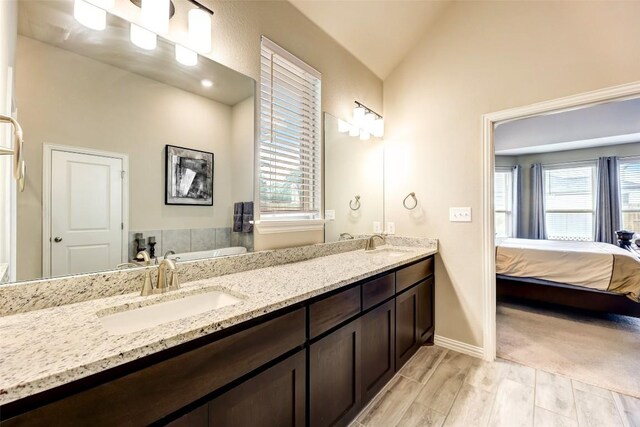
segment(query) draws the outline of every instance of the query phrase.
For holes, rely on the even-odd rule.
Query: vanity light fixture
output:
[[[183,65],[188,66],[193,66],[197,65],[198,59],[198,54],[195,52],[181,45],[177,44],[175,46],[175,55],[176,61]]]
[[[211,80],[207,79],[202,79],[201,82],[202,86],[206,88],[209,88],[213,86],[213,82]]]
[[[342,133],[348,132],[351,137],[359,136],[361,140],[368,140],[372,135],[375,137],[380,138],[384,136],[384,121],[383,117],[374,111],[357,101],[355,101],[356,106],[354,107],[353,114],[353,122],[349,123],[339,119],[338,131]]]
[[[130,23],[130,39],[133,44],[143,49],[148,50],[154,50],[157,45],[157,35],[151,31],[147,30],[147,29],[133,23]]]
[[[143,26],[158,34],[167,34],[169,27],[169,21],[171,14],[171,0],[141,0],[141,21]]]
[[[189,45],[196,51],[202,53],[206,53],[210,52],[212,47],[211,34],[212,27],[211,18],[212,12],[199,7],[190,10],[188,13],[188,35]]]

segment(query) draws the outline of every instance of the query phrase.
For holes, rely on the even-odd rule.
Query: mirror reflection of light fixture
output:
[[[207,53],[211,51],[212,44],[211,37],[211,16],[209,12],[200,8],[190,9],[188,13],[188,34],[189,46],[199,53]]]
[[[85,0],[75,0],[74,5],[74,18],[83,25],[91,29],[101,31],[106,28],[106,20],[107,12],[103,9]]]
[[[13,125],[14,131],[13,133],[14,137],[14,148],[12,149],[4,147],[0,147],[0,155],[14,155],[13,168],[13,177],[19,182],[20,191],[24,190],[25,171],[26,169],[25,163],[22,159],[23,145],[23,132],[19,123],[13,118],[9,116],[0,115],[0,123],[9,123]]]
[[[181,45],[177,44],[175,46],[175,55],[176,61],[186,66],[193,66],[197,65],[198,59],[198,54],[195,52]]]
[[[154,50],[157,45],[157,36],[155,33],[133,23],[131,23],[130,28],[130,39],[133,44],[143,49],[148,50]]]

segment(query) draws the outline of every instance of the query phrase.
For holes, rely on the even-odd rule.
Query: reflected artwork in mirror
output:
[[[347,239],[355,236],[382,232],[384,221],[384,191],[383,187],[384,171],[384,140],[376,138],[362,140],[357,136],[350,136],[346,126],[340,126],[340,120],[326,112],[324,116],[325,202],[325,241],[329,242]]]
[[[139,249],[154,252],[149,263],[155,263],[166,255],[179,261],[253,251],[253,234],[232,231],[234,203],[253,201],[255,80],[199,55],[194,66],[176,61],[175,44],[158,36],[154,49],[131,42],[131,22],[109,13],[103,31],[88,28],[74,19],[73,0],[19,0],[14,101],[25,135],[24,157],[28,172],[24,192],[17,195],[17,240],[15,275],[4,281],[24,280],[135,267],[146,263],[135,258]],[[174,0],[176,10],[170,21],[186,20],[190,2]],[[167,146],[188,147],[172,158],[181,158],[181,164],[166,164]],[[122,16],[138,16],[141,10],[132,2],[119,2]],[[173,189],[173,197],[164,192]]]

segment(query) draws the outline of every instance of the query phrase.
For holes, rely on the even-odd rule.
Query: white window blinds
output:
[[[266,38],[262,36],[261,51],[261,67],[260,142],[257,162],[259,166],[259,202],[261,219],[320,219],[321,189],[321,79],[320,73]]]
[[[514,181],[512,168],[496,168],[495,175],[495,182],[494,186],[495,190],[495,198],[494,202],[495,210],[495,229],[496,237],[513,237],[513,197],[514,199],[513,187]]]
[[[544,169],[545,207],[545,217],[548,239],[553,240],[569,240],[592,241],[594,233],[595,186],[596,166],[594,162],[573,165],[546,167]]]
[[[640,157],[620,159],[620,185],[622,217],[622,225],[623,229],[633,231],[640,233]]]

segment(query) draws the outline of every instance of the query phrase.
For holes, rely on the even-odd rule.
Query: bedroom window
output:
[[[259,172],[258,177],[260,221],[258,227],[274,227],[277,220],[278,231],[293,231],[303,223],[317,223],[321,229],[321,97],[321,78],[320,73],[268,39],[263,36],[261,45],[260,114],[260,133],[257,165]],[[292,230],[282,230],[287,226]]]
[[[626,230],[633,230],[640,234],[640,157],[620,159],[620,184],[622,216],[622,227]]]
[[[596,177],[596,162],[568,165],[544,166],[545,210],[545,217],[548,240],[565,240],[592,241],[594,234],[595,193]]]
[[[496,237],[514,237],[513,228],[513,181],[514,183],[512,167],[496,167],[494,182],[494,189],[495,229]]]

